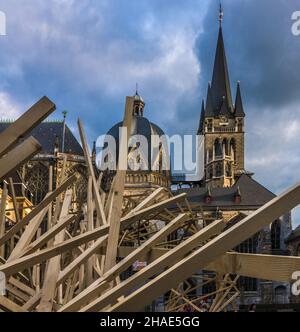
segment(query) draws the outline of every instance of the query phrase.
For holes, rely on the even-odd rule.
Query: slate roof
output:
[[[212,84],[211,88],[213,101],[213,106],[215,110],[219,110],[223,102],[223,98],[225,98],[227,111],[229,115],[232,113],[233,106],[232,99],[230,83],[228,68],[223,37],[222,27],[220,27],[219,32],[217,47],[214,66]]]
[[[165,135],[163,131],[160,127],[153,123],[149,121],[146,117],[134,115],[132,119],[131,136],[138,135],[145,137],[148,143],[148,165],[152,165],[152,159],[151,161],[152,153],[151,138],[153,134],[161,137]],[[107,134],[108,135],[114,137],[116,141],[116,155],[118,160],[119,150],[119,128],[123,126],[123,122],[120,122],[112,127]],[[167,153],[168,150],[168,146],[165,144],[164,148]]]
[[[222,27],[220,25],[217,46],[214,64],[213,73],[212,83],[208,87],[206,103],[205,108],[205,117],[216,117],[221,115],[231,117],[237,116],[238,117],[245,117],[240,89],[240,85],[238,83],[236,98],[236,103],[234,108],[232,97],[230,80],[227,61],[224,42],[223,35]]]
[[[53,154],[54,150],[55,143],[58,137],[60,144],[62,144],[63,130],[63,122],[44,122],[39,125],[33,129],[29,136],[31,135],[35,137],[39,142],[42,146],[42,150],[41,153],[48,154]],[[65,152],[68,153],[80,156],[84,155],[81,145],[79,143],[68,126],[66,126],[65,139]],[[6,122],[0,122],[0,133],[4,131],[12,123]]]
[[[199,205],[206,208],[217,208],[217,207],[225,209],[233,208],[240,209],[256,209],[265,204],[277,196],[271,192],[262,185],[256,181],[250,176],[246,174],[243,174],[236,183],[233,187],[227,188],[211,188],[210,192],[211,192],[212,199],[211,203],[206,203],[207,189],[206,187],[199,187],[183,189],[179,190],[178,193],[187,193],[188,198],[189,202],[193,205]],[[241,201],[239,204],[235,200],[235,196],[239,189],[241,197]]]

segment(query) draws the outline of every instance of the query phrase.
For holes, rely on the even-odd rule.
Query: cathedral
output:
[[[254,174],[245,169],[245,121],[246,115],[243,104],[240,82],[237,82],[235,103],[233,103],[229,73],[225,49],[222,26],[223,14],[220,10],[218,37],[212,79],[208,86],[206,102],[202,101],[202,105],[198,135],[204,135],[205,165],[205,175],[201,183],[189,184],[189,188],[179,189],[179,192],[186,192],[194,210],[198,210],[205,223],[222,218],[228,223],[228,227],[241,220],[274,198],[274,194],[254,179]],[[274,221],[271,226],[263,229],[260,233],[244,242],[234,250],[244,253],[258,253],[274,255],[289,255],[285,241],[292,231],[292,225],[291,214],[289,213]],[[240,304],[260,303],[265,304],[282,304],[290,302],[290,285],[282,284],[248,278],[241,278],[239,282],[242,293],[240,300]]]
[[[208,86],[206,100],[202,102],[199,127],[196,134],[204,136],[204,162],[205,176],[200,182],[178,181],[170,172],[163,169],[162,164],[163,155],[169,153],[163,145],[159,146],[159,151],[156,160],[152,160],[150,152],[147,162],[149,164],[157,163],[155,170],[143,171],[127,171],[125,188],[126,192],[138,195],[162,187],[168,190],[173,190],[175,185],[177,193],[186,193],[192,210],[199,216],[199,224],[206,225],[217,219],[224,219],[229,227],[249,215],[274,198],[274,194],[254,179],[254,174],[245,169],[245,121],[247,113],[244,107],[240,82],[236,84],[235,102],[233,99],[225,49],[222,26],[223,13],[220,12],[218,37],[212,79]],[[76,184],[77,198],[79,202],[84,199],[81,195],[87,185],[87,173],[82,147],[64,121],[60,122],[44,122],[31,133],[42,145],[42,151],[16,173],[13,180],[18,190],[16,194],[21,209],[38,204],[51,189],[55,188],[62,166],[63,158],[66,154],[68,174],[78,172],[82,175],[81,182]],[[291,214],[286,214],[237,247],[236,251],[244,253],[259,253],[273,255],[289,255],[290,250],[299,255],[299,229],[292,233]],[[246,306],[252,303],[265,305],[290,303],[290,285],[243,277],[239,282],[241,293],[239,303]],[[145,101],[136,90],[134,97],[133,119],[131,135],[144,135],[149,143],[152,135],[164,136],[164,132],[159,126],[149,121],[145,115]],[[107,192],[114,178],[114,172],[107,170],[102,174],[102,189]],[[122,125],[121,121],[107,132],[119,142],[119,129]],[[4,121],[0,123],[0,133],[10,124]],[[96,170],[96,152],[95,145],[92,154]],[[9,223],[14,222],[15,217],[7,216]],[[202,294],[208,293],[212,290],[203,288]],[[134,152],[134,147],[129,151],[129,155]],[[198,273],[205,274],[206,270]]]

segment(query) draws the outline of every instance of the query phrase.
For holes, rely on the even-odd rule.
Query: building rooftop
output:
[[[41,153],[48,154],[53,154],[56,141],[59,142],[60,152],[62,148],[63,135],[63,131],[64,123],[56,121],[57,122],[48,122],[44,122],[35,127],[28,136],[34,136],[39,142],[42,146],[42,150]],[[73,134],[69,127],[66,124],[65,139],[65,148],[64,152],[76,155],[83,156],[84,154],[81,146],[78,141]],[[0,122],[0,133],[4,131],[8,127],[11,125],[11,122],[2,120]]]

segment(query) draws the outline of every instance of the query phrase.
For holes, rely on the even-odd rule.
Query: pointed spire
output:
[[[206,103],[205,113],[205,117],[214,117],[214,111],[212,95],[211,88],[211,83],[208,84],[208,89]]]
[[[222,102],[224,95],[226,100],[229,112],[232,112],[233,107],[232,103],[232,99],[230,83],[228,68],[222,30],[223,12],[222,6],[220,6],[219,21],[220,23],[218,40],[213,73],[212,86],[213,106],[215,110],[220,110]]]
[[[205,109],[204,98],[202,101],[202,106],[200,120],[198,131],[198,135],[202,135],[204,131],[204,127],[205,113]]]
[[[245,117],[245,113],[244,111],[242,99],[240,86],[240,82],[238,82],[237,85],[236,101],[235,104],[235,116],[238,117]]]

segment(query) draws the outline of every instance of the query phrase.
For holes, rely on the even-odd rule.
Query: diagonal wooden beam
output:
[[[43,97],[16,121],[0,134],[0,157],[9,151],[20,139],[24,137],[35,127],[52,113],[56,108],[55,104],[50,100],[46,97]]]
[[[24,141],[14,148],[1,158],[0,169],[0,179],[7,178],[23,164],[29,160],[41,150],[41,146],[37,140],[32,137],[30,137]]]
[[[59,285],[66,281],[74,272],[92,256],[97,251],[107,243],[107,236],[99,239],[90,247],[86,250],[68,265],[60,274],[57,281],[57,285]]]
[[[106,294],[97,299],[89,305],[82,309],[82,311],[93,311],[100,310],[107,305],[112,303],[125,294],[137,285],[142,283],[160,271],[176,262],[196,247],[213,236],[220,233],[224,229],[225,225],[224,221],[219,220],[208,226],[172,250],[168,252],[163,256],[121,284],[111,290]],[[94,284],[71,301],[60,310],[63,311],[74,311],[79,310],[82,305],[90,301],[99,295],[99,290],[101,286],[100,286],[95,283]],[[141,250],[139,254],[143,255],[145,251]],[[136,253],[134,252],[132,254],[136,259]]]
[[[35,217],[46,207],[59,195],[63,192],[76,181],[78,177],[76,174],[75,174],[70,177],[58,188],[53,192],[48,195],[42,202],[25,217],[18,223],[14,226],[4,235],[0,238],[0,247],[19,231],[22,229]]]
[[[93,166],[90,155],[90,152],[87,141],[83,126],[79,118],[78,121],[78,126],[80,134],[83,149],[87,166],[88,172],[92,179],[94,197],[95,201],[95,205],[97,212],[97,220],[99,220],[99,225],[106,225],[107,223],[106,217],[104,211],[104,209],[99,190]]]
[[[2,272],[9,276],[13,275],[28,268],[47,260],[51,258],[62,254],[63,253],[74,249],[81,245],[97,239],[103,236],[107,236],[107,227],[101,227],[93,231],[84,233],[80,235],[69,240],[65,240],[64,242],[40,251],[17,259],[9,263],[6,263],[0,266],[0,272]]]
[[[53,307],[55,295],[56,287],[56,283],[60,270],[60,263],[61,257],[57,256],[52,258],[49,262],[47,267],[43,285],[41,301],[38,307],[38,312],[51,312]],[[60,219],[66,219],[69,214],[69,210],[72,200],[72,188],[66,192],[63,204],[60,215]],[[55,238],[54,245],[64,242],[64,236],[65,234],[63,230],[57,234]]]
[[[187,197],[186,193],[184,193],[173,197],[172,197],[161,202],[159,202],[151,206],[138,211],[136,211],[125,217],[121,219],[121,230],[124,230],[129,227],[135,222],[148,217],[163,210],[167,207],[182,201]]]
[[[13,261],[13,260],[18,258],[21,257],[22,253],[32,240],[41,224],[48,211],[48,208],[46,207],[35,217],[33,218],[29,224],[25,229],[25,230],[14,249],[11,254],[7,260],[7,262]]]
[[[39,249],[46,244],[49,240],[53,239],[56,235],[70,224],[77,219],[77,216],[67,216],[66,218],[62,218],[59,222],[48,231],[27,246],[21,256],[21,257],[29,255],[33,253],[37,250]]]
[[[263,227],[270,224],[275,220],[298,205],[300,201],[300,185],[299,183],[281,195],[275,198],[259,209],[209,242],[205,245],[174,265],[130,295],[123,301],[117,304],[107,311],[134,311],[138,310],[160,296],[160,295],[169,290],[188,278],[196,272],[203,268],[216,259],[242,242],[255,235]]]
[[[15,303],[7,298],[3,296],[0,296],[0,308],[4,309],[4,311],[13,312],[27,312],[27,310],[26,310]]]
[[[120,221],[122,213],[123,198],[124,194],[126,173],[127,172],[128,150],[128,144],[131,133],[131,126],[133,113],[134,101],[134,97],[127,97],[126,99],[125,116],[124,114],[123,126],[124,132],[122,132],[120,139],[120,144],[119,163],[112,189],[112,200],[108,218],[109,230],[106,255],[105,258],[104,273],[110,270],[116,263],[118,245],[120,230]]]

